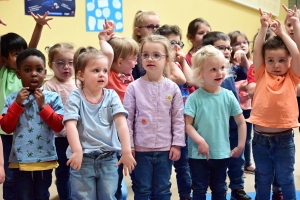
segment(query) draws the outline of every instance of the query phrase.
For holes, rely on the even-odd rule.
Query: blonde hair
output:
[[[203,81],[201,75],[204,68],[208,66],[205,65],[210,61],[213,60],[219,60],[223,59],[225,63],[226,61],[226,60],[222,52],[211,45],[208,45],[203,47],[195,53],[192,57],[192,80],[198,87],[202,87],[203,85]],[[230,66],[229,63],[226,63],[225,66],[225,78],[232,76],[229,73]]]
[[[98,59],[105,59],[108,61],[107,57],[100,51],[93,47],[89,46],[87,47],[82,47],[78,48],[74,55],[73,63],[74,61],[75,74],[76,86],[81,88],[85,87],[84,86],[84,83],[78,79],[78,73],[79,71],[84,72],[85,68],[90,61]],[[77,83],[80,83],[79,87],[77,84]],[[108,62],[106,63],[108,64]],[[106,66],[108,67],[110,66]]]
[[[144,45],[147,43],[156,43],[160,44],[164,47],[166,56],[166,59],[169,63],[172,59],[173,61],[173,51],[170,42],[166,37],[159,35],[149,35],[141,40],[140,45],[140,53],[142,54]],[[166,65],[163,72],[163,76],[169,78],[170,74],[170,66],[168,65]],[[142,55],[141,57],[142,60]]]
[[[133,32],[132,37],[136,42],[140,42],[141,38],[140,36],[136,34],[134,30],[136,27],[140,27],[142,24],[145,16],[151,15],[155,15],[158,16],[158,14],[152,11],[148,11],[140,10],[135,14],[133,26]]]
[[[137,55],[139,51],[139,47],[136,41],[130,38],[114,38],[109,41],[109,43],[114,51],[114,55],[113,62],[115,62],[120,58],[125,59],[129,56],[133,55]]]
[[[48,54],[48,65],[51,69],[52,67],[52,63],[56,54],[61,52],[64,51],[68,51],[74,53],[75,53],[75,49],[73,45],[69,43],[58,43],[52,46],[48,45],[50,46],[45,47],[45,50]]]

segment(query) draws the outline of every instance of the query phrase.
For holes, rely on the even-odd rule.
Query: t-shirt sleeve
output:
[[[254,68],[253,63],[248,70],[247,74],[247,78],[248,84],[251,83],[255,83],[256,81],[255,77],[254,76]]]
[[[262,76],[265,70],[265,66],[263,63],[258,69],[257,71],[254,71],[254,68],[253,70],[255,79],[256,79],[256,81]]]
[[[75,120],[79,121],[80,117],[79,112],[81,100],[79,92],[79,90],[75,90],[71,92],[66,102],[64,116],[63,120],[63,124],[68,120]]]
[[[188,115],[194,118],[195,118],[196,112],[196,102],[195,95],[193,95],[194,93],[190,95],[187,99],[185,104],[184,113],[186,115]]]
[[[228,91],[229,96],[230,100],[230,116],[235,116],[242,113],[242,108],[241,110],[240,105],[238,101],[235,97],[233,93],[230,91]]]
[[[110,107],[112,108],[112,115],[114,116],[115,114],[122,113],[124,114],[126,118],[128,117],[128,113],[124,108],[120,99],[120,98],[117,93],[113,90],[111,90],[112,94],[111,95],[112,99],[111,97],[111,103]]]
[[[295,85],[296,88],[300,82],[300,77],[298,77],[296,76],[291,68],[291,66],[288,71],[289,75],[290,75],[291,79]]]
[[[50,103],[49,103],[51,108],[55,111],[55,113],[59,114],[60,115],[64,115],[64,109],[63,104],[61,98],[58,93],[54,92],[53,91],[52,97],[53,101],[52,99]]]

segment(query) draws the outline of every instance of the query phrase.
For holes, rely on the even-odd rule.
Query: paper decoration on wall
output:
[[[123,32],[123,11],[122,0],[86,0],[86,28],[87,32],[98,32],[102,30],[103,30],[103,26],[105,18],[106,20],[112,21],[116,24],[115,31],[118,32]]]
[[[25,0],[25,14],[29,16],[31,11],[35,14],[45,15],[43,14],[48,11],[49,11],[48,17],[49,16],[61,16],[74,17],[75,15],[75,0]]]

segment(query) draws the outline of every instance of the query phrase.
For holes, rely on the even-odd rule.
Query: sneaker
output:
[[[255,172],[255,166],[253,165],[249,165],[251,166],[246,166],[248,167],[244,166],[244,171],[245,173],[254,174]]]
[[[272,195],[272,200],[283,200],[284,199],[282,193],[282,191],[277,191],[279,190],[275,191],[274,191]]]
[[[235,190],[232,190],[231,195],[231,200],[251,200],[251,197],[247,195],[243,188]]]

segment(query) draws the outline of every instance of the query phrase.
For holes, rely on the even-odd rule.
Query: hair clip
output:
[[[203,51],[204,52],[200,52],[201,56],[203,56],[207,54]]]
[[[50,48],[54,47],[53,46],[52,44],[46,47],[45,48],[45,52],[48,53],[49,53]]]

